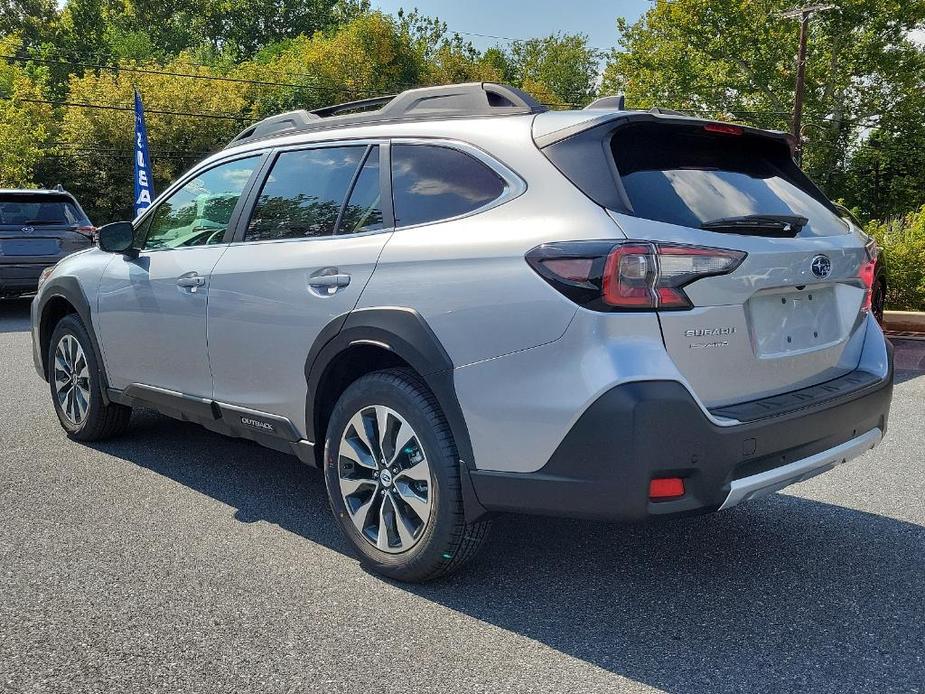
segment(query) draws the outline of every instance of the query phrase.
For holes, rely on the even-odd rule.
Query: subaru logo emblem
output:
[[[36,229],[32,226],[26,226],[22,227],[21,231],[26,234],[32,234],[35,230]]]
[[[832,267],[830,259],[824,255],[816,255],[811,262],[811,268],[814,275],[822,280],[831,274]]]

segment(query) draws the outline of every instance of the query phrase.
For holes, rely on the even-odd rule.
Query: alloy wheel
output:
[[[405,552],[417,544],[424,532],[433,507],[433,483],[429,464],[419,438],[407,421],[395,411],[384,405],[365,406],[351,418],[341,438],[338,453],[337,468],[340,491],[349,516],[357,530],[370,544],[387,553]]]
[[[57,344],[54,357],[54,387],[60,409],[70,424],[80,426],[86,418],[90,401],[90,391],[89,368],[85,354],[78,340],[72,335],[64,335]]]

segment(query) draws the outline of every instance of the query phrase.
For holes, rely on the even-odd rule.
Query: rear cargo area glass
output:
[[[659,123],[638,123],[624,126],[614,132],[611,142],[611,152],[634,215],[644,218],[695,228],[713,220],[746,215],[788,215],[805,217],[809,220],[797,237],[845,235],[849,230],[819,192],[792,161],[786,143],[746,132],[739,135],[707,132],[701,124],[667,126]],[[748,230],[739,230],[734,233],[748,234]]]
[[[89,221],[76,208],[66,196],[23,194],[4,194],[0,199],[0,226],[10,226],[79,225],[89,225]]]

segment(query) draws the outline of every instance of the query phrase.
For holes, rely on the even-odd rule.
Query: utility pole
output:
[[[809,21],[812,14],[835,8],[835,5],[816,4],[797,8],[780,13],[782,18],[797,18],[801,19],[799,46],[797,57],[797,70],[791,132],[795,140],[795,150],[794,155],[798,165],[801,161],[802,151],[801,123],[805,86],[805,70]]]

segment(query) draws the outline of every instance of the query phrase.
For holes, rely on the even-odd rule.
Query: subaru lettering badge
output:
[[[25,226],[21,228],[21,231],[26,234],[32,234],[35,230],[36,229],[32,226]]]
[[[830,259],[824,255],[816,255],[811,262],[811,268],[814,275],[822,280],[831,274],[832,267]]]

